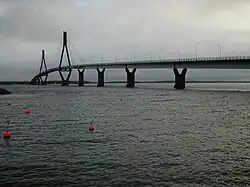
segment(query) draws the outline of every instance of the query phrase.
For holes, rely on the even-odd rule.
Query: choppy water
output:
[[[2,133],[5,129],[5,122],[10,116],[12,137],[8,144],[0,139],[0,183],[2,187],[11,184],[15,186],[186,186],[250,186],[250,136],[249,110],[250,92],[232,92],[205,90],[190,89],[181,91],[164,88],[145,87],[130,89],[119,87],[100,88],[92,87],[69,87],[65,88],[55,86],[35,87],[29,87],[12,86],[13,96],[0,96],[0,129]],[[97,130],[91,135],[88,131],[88,126],[92,119]],[[23,112],[28,108],[32,111],[29,115]],[[10,100],[12,104],[11,108],[7,106]]]

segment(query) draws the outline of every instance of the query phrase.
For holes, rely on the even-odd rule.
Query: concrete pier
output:
[[[97,87],[104,87],[104,76],[105,68],[101,71],[100,72],[99,68],[97,68],[98,76],[98,82]]]
[[[185,89],[185,77],[187,72],[187,68],[184,68],[181,73],[181,75],[176,67],[175,69],[174,67],[173,71],[175,75],[175,83],[174,88],[177,89]]]
[[[134,88],[135,86],[135,76],[136,68],[132,68],[134,69],[130,72],[128,68],[126,66],[125,72],[126,70],[127,76],[127,82],[126,87],[129,88]]]
[[[79,75],[79,79],[78,86],[84,86],[84,73],[85,69],[79,70],[81,69],[78,69]]]
[[[46,85],[47,84],[47,80],[43,81],[42,80],[41,85]]]
[[[61,80],[61,86],[69,86],[69,81],[64,79],[63,75],[60,74]],[[60,73],[61,73],[61,72],[60,71]]]

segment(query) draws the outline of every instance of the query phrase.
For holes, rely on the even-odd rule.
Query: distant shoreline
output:
[[[249,81],[198,81],[194,80],[192,81],[186,81],[186,83],[250,83],[250,79]],[[30,81],[0,81],[0,85],[30,85]],[[174,83],[173,79],[172,81],[135,81],[135,83]],[[107,81],[104,83],[111,84],[122,84],[120,83],[126,84],[126,81]],[[58,84],[62,83],[60,82],[62,81],[47,81],[47,85]],[[97,84],[97,82],[93,81],[84,81],[84,84]],[[78,84],[78,81],[70,81],[70,84]]]

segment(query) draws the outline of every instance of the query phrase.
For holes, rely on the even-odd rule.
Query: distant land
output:
[[[191,80],[187,80],[186,83],[250,83],[250,79],[249,81],[223,81],[225,80],[213,81],[209,80],[207,81],[201,80],[203,81]],[[0,85],[29,85],[30,83],[30,81],[0,81]],[[134,81],[137,83],[170,83],[174,83],[174,80],[170,80],[172,81]],[[121,84],[126,84],[126,81],[105,81],[106,84],[118,84],[123,83]],[[61,81],[55,80],[53,81],[47,81],[47,85],[57,84],[61,84]],[[95,81],[84,81],[84,84],[97,84],[97,82]],[[69,81],[70,84],[78,84],[78,81]]]

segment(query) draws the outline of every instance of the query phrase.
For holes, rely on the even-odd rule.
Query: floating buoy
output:
[[[26,112],[24,113],[28,113],[32,112],[28,109],[24,111]]]
[[[10,139],[11,137],[11,133],[8,131],[7,131],[3,133],[3,138],[6,139]]]
[[[92,132],[94,131],[94,126],[92,125],[89,126],[89,131]]]
[[[3,134],[3,138],[6,139],[10,139],[11,137],[11,132],[9,132],[9,129],[8,131],[10,122],[8,119],[7,124],[7,128],[5,132]]]

